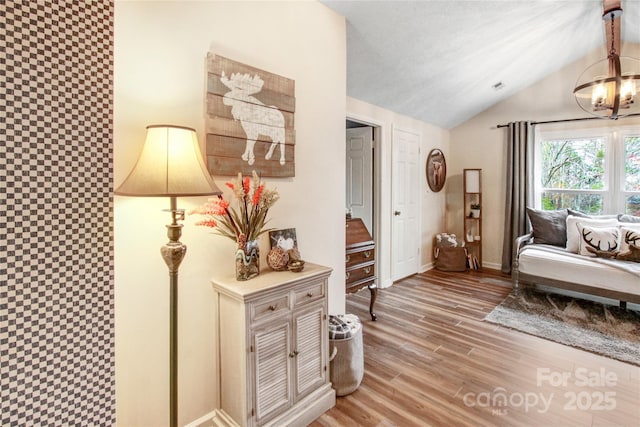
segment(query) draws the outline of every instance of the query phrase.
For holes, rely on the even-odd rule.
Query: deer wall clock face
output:
[[[207,104],[206,127],[207,138],[206,149],[208,169],[211,173],[217,175],[235,175],[239,172],[249,176],[254,169],[262,177],[295,177],[295,136],[294,123],[295,101],[295,81],[210,53],[207,57],[207,87],[206,100]]]
[[[432,149],[427,157],[426,164],[426,178],[430,189],[435,192],[441,191],[444,186],[446,179],[446,163],[444,155],[440,149]]]

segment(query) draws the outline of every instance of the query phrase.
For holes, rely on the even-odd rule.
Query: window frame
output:
[[[640,190],[634,191],[627,191],[624,187],[626,175],[624,164],[626,163],[626,148],[623,142],[629,137],[636,137],[640,138],[640,127],[625,127],[619,131],[620,146],[618,156],[618,160],[621,167],[618,168],[617,181],[618,188],[619,190],[617,196],[617,203],[621,212],[626,213],[626,198],[633,195],[640,196]]]
[[[635,136],[640,136],[640,126],[625,126],[613,128],[593,128],[540,131],[536,130],[534,141],[534,205],[536,209],[542,209],[541,196],[544,191],[551,191],[563,194],[600,194],[602,198],[602,214],[611,214],[622,213],[626,211],[625,200],[630,195],[640,195],[640,191],[626,191],[623,187],[625,180],[626,149],[623,143],[626,137]],[[544,141],[563,140],[596,139],[601,137],[604,141],[604,147],[605,153],[604,162],[603,190],[558,189],[542,187],[542,161],[541,146]]]

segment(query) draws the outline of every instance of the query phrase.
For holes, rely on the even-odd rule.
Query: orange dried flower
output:
[[[264,184],[261,184],[254,192],[253,198],[252,202],[254,206],[258,206],[260,202],[261,196],[264,189]]]
[[[213,219],[206,219],[201,221],[200,221],[195,224],[197,226],[203,226],[213,228],[217,227],[217,222]]]
[[[248,195],[250,190],[250,177],[248,176],[244,179],[243,183],[243,187],[245,195]]]

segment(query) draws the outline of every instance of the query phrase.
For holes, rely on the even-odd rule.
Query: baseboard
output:
[[[485,270],[486,269],[501,271],[502,267],[501,264],[483,262],[482,266]],[[422,273],[431,270],[435,268],[435,263],[431,262],[433,263],[429,263],[422,266],[419,272]]]
[[[222,410],[217,409],[184,426],[186,427],[239,427],[239,425],[227,414]]]
[[[484,262],[482,264],[483,268],[486,268],[501,271],[502,267],[502,264]]]
[[[387,288],[392,286],[394,282],[391,280],[389,279],[382,282],[379,287],[381,289]]]
[[[429,262],[431,263],[426,264],[421,267],[419,272],[422,273],[433,269],[435,266],[434,262]]]

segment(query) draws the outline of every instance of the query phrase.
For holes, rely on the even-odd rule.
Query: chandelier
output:
[[[603,18],[605,25],[605,33],[607,34],[609,49],[607,58],[596,63],[587,68],[579,77],[573,92],[580,108],[589,113],[602,118],[617,119],[640,111],[640,103],[635,103],[636,85],[640,86],[640,60],[634,58],[619,56],[620,44],[620,18],[622,11],[619,1],[603,0],[604,7]]]

